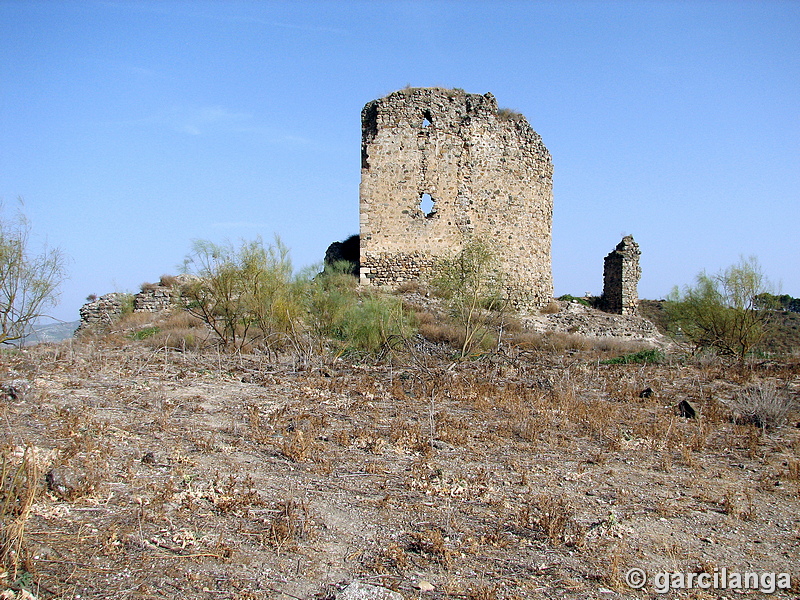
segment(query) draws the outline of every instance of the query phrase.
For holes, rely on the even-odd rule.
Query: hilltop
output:
[[[24,533],[25,560],[7,582],[26,586],[40,598],[220,598],[334,598],[354,579],[396,590],[404,598],[644,598],[652,596],[652,583],[639,592],[626,585],[625,573],[636,566],[649,572],[786,571],[799,565],[800,415],[792,411],[782,425],[763,429],[738,416],[731,403],[755,388],[790,403],[800,394],[800,362],[766,362],[741,372],[708,355],[695,359],[654,351],[652,345],[568,333],[540,334],[520,323],[516,343],[472,360],[456,361],[451,347],[418,337],[380,357],[270,355],[259,352],[222,353],[154,343],[152,332],[160,316],[135,314],[103,333],[57,344],[43,344],[2,356],[3,380],[18,386],[2,400],[7,465],[25,463],[36,484]],[[779,590],[774,597],[794,597],[800,574],[793,572],[794,591]],[[694,419],[677,408],[683,400],[697,411]],[[629,352],[631,365],[607,360]],[[578,310],[562,306],[563,319]]]

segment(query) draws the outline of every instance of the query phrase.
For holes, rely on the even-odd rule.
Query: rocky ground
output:
[[[783,426],[765,429],[738,419],[726,402],[748,387],[772,382],[784,399],[799,398],[800,366],[797,361],[763,363],[741,373],[714,359],[668,359],[664,364],[602,364],[614,351],[593,346],[563,350],[510,348],[474,361],[454,362],[447,351],[412,345],[395,356],[360,363],[329,359],[305,362],[148,348],[142,343],[95,340],[44,345],[0,357],[2,382],[22,382],[0,401],[4,459],[3,496],[16,498],[3,508],[4,534],[20,533],[18,553],[9,554],[5,585],[44,598],[336,598],[354,580],[396,591],[403,598],[461,598],[477,600],[524,598],[648,598],[660,595],[658,572],[717,575],[735,573],[790,573],[792,589],[776,589],[774,597],[796,597],[800,590],[800,417],[794,412]],[[760,595],[728,582],[727,589],[672,589],[666,597],[716,598]],[[24,504],[20,481],[33,487],[24,531],[10,529]],[[649,575],[643,589],[632,589],[625,577],[635,567]],[[676,407],[684,399],[697,410],[695,418],[682,417]],[[19,466],[30,478],[12,478]]]

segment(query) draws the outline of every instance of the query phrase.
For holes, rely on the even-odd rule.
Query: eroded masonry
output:
[[[631,235],[626,235],[612,252],[607,255],[604,260],[604,285],[601,306],[607,312],[625,315],[632,315],[637,313],[638,296],[638,283],[641,276],[641,270],[639,262],[641,252],[639,246]]]
[[[523,116],[508,110],[499,110],[493,94],[469,94],[461,90],[434,88],[409,88],[368,103],[362,111],[362,164],[360,194],[360,275],[362,283],[390,287],[426,276],[438,257],[458,251],[467,239],[475,238],[489,245],[497,258],[508,297],[518,306],[540,306],[552,298],[551,244],[553,167],[550,153]]]

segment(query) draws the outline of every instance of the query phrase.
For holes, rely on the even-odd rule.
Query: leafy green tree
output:
[[[776,310],[782,310],[792,312],[800,312],[800,298],[794,298],[788,294],[775,295],[766,292],[761,294],[757,298],[757,306],[760,308]]]
[[[446,301],[451,318],[462,331],[463,339],[460,350],[460,358],[465,358],[484,343],[491,335],[492,326],[502,321],[507,302],[502,293],[502,283],[500,274],[496,266],[496,258],[487,244],[475,239],[467,239],[459,252],[452,256],[441,259],[436,264],[431,283],[434,291]]]
[[[302,304],[299,297],[299,288],[294,278],[288,248],[276,237],[274,243],[265,245],[259,237],[254,241],[243,241],[238,248],[231,244],[221,245],[202,240],[194,242],[192,251],[185,261],[185,270],[197,276],[183,287],[182,294],[187,311],[203,320],[218,336],[223,348],[239,350],[246,344],[258,344],[277,350],[302,314]]]
[[[29,251],[31,224],[20,210],[13,218],[0,218],[0,343],[8,343],[20,342],[30,331],[31,326],[40,318],[47,316],[45,312],[56,304],[59,288],[66,276],[66,257],[60,249],[45,246],[39,254]]]
[[[764,294],[772,288],[755,257],[750,257],[714,275],[709,275],[704,271],[697,275],[695,285],[685,287],[682,292],[676,287],[668,297],[665,309],[673,332],[677,337],[686,339],[697,348],[713,348],[722,355],[734,357],[743,363],[746,356],[768,335],[770,322],[770,311],[763,309]]]

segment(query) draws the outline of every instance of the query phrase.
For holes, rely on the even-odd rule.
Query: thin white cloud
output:
[[[234,17],[230,20],[253,23],[268,27],[272,27],[302,31],[339,34],[345,34],[348,32],[343,29],[324,26],[319,26],[296,23],[291,23],[268,20],[252,17]]]
[[[195,136],[200,135],[212,129],[242,132],[250,131],[254,128],[244,125],[252,120],[252,114],[232,111],[220,106],[173,106],[172,108],[144,117],[136,119],[109,121],[105,122],[106,125],[112,125],[133,127],[146,126],[161,126],[170,128],[176,131]]]
[[[241,124],[252,119],[252,114],[231,111],[221,106],[205,106],[203,107],[177,107],[172,110],[168,118],[172,127],[178,131],[196,136],[204,133],[211,129],[234,129],[241,130]]]
[[[184,135],[196,137],[211,133],[249,134],[258,136],[263,143],[292,148],[319,149],[318,141],[286,130],[283,126],[273,126],[256,123],[253,113],[238,112],[219,105],[197,106],[176,105],[169,109],[144,117],[136,119],[109,121],[104,122],[105,126],[140,128],[166,128]]]
[[[309,146],[313,145],[313,141],[305,137],[288,134],[281,136],[280,140],[287,143],[300,146]]]
[[[217,228],[229,229],[242,228],[256,228],[263,229],[269,227],[269,225],[264,223],[244,222],[216,222],[211,224],[212,227]]]

